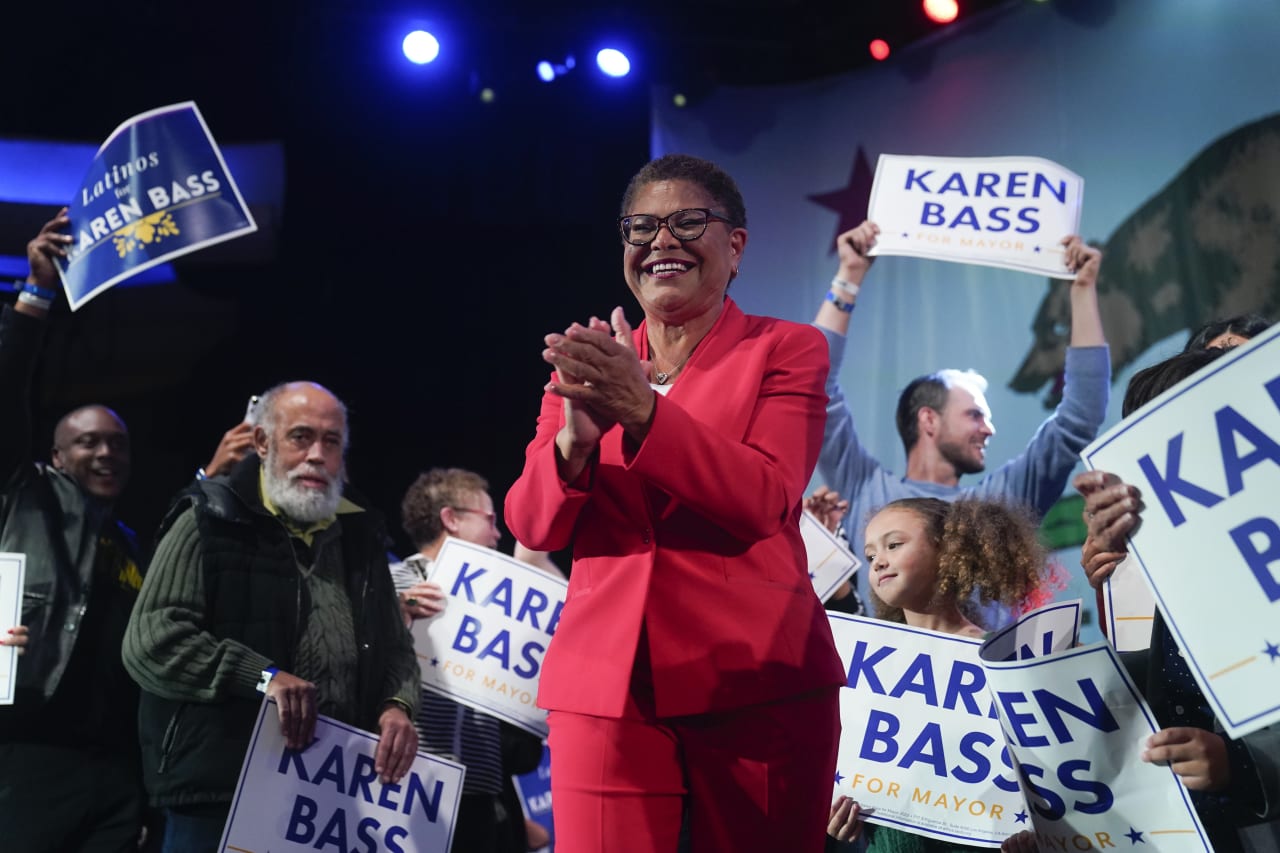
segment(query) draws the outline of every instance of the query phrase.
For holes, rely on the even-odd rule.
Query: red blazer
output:
[[[547,393],[522,474],[505,499],[505,517],[510,530],[526,547],[556,551],[574,543],[574,560],[566,603],[543,665],[538,701],[540,707],[607,717],[623,717],[643,621],[647,631],[657,714],[671,716],[723,710],[767,702],[846,682],[824,612],[811,586],[798,524],[802,498],[817,459],[823,435],[829,357],[824,337],[813,327],[745,314],[729,299],[719,319],[691,357],[667,397],[659,396],[649,433],[637,451],[624,448],[622,430],[616,426],[603,437],[596,459],[574,485],[564,483],[557,473],[554,437],[563,424],[563,399]],[[645,323],[633,338],[642,358],[648,357]]]

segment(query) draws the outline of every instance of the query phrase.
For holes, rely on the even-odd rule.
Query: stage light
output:
[[[887,42],[882,39],[874,39],[869,46],[869,51],[872,57],[878,61],[884,61],[890,54],[890,48]]]
[[[673,95],[673,105],[678,108],[684,108],[688,102],[686,95],[682,93],[677,93]]]
[[[435,60],[439,53],[440,45],[435,36],[423,30],[416,30],[406,35],[402,44],[402,49],[407,59],[416,64],[426,64]]]
[[[544,82],[549,83],[555,79],[556,75],[556,70],[550,61],[543,60],[537,63],[536,70],[538,78]]]
[[[605,48],[598,52],[596,58],[597,64],[601,71],[610,77],[624,77],[629,73],[631,66],[629,59],[621,51],[611,48]]]
[[[495,91],[492,88],[486,87],[479,92],[479,99],[486,104],[494,102],[496,95]]]
[[[923,8],[928,18],[936,23],[946,24],[955,20],[958,15],[959,9],[957,0],[923,0]]]

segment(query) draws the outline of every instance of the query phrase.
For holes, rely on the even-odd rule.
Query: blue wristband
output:
[[[854,310],[855,302],[841,300],[834,292],[828,291],[825,298],[827,302],[829,302],[840,311],[846,313],[850,313]]]
[[[30,293],[37,297],[51,302],[56,299],[57,291],[41,287],[38,285],[28,282],[24,282],[16,287],[21,292]]]

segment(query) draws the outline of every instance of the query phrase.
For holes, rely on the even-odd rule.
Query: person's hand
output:
[[[55,218],[46,223],[32,240],[27,244],[27,254],[29,265],[29,281],[41,287],[54,290],[58,289],[58,275],[54,258],[66,258],[68,248],[75,240],[70,234],[61,233],[71,225],[67,216],[68,208],[64,207],[60,210]]]
[[[1003,853],[1037,853],[1038,848],[1035,833],[1030,830],[1023,830],[1005,839],[1000,849]]]
[[[1192,727],[1173,727],[1158,731],[1148,739],[1146,748],[1140,756],[1145,762],[1170,766],[1174,773],[1179,776],[1185,787],[1191,790],[1220,791],[1226,788],[1230,782],[1230,770],[1226,742],[1221,736],[1208,730]]]
[[[1076,275],[1072,285],[1073,289],[1078,288],[1093,288],[1096,284],[1102,256],[1100,249],[1088,245],[1079,236],[1073,235],[1065,238],[1060,243],[1064,248],[1064,262],[1067,268]]]
[[[28,641],[28,630],[26,626],[19,625],[8,629],[6,634],[0,640],[0,645],[16,647],[19,655],[23,654]]]
[[[253,425],[243,421],[226,432],[219,443],[212,459],[204,468],[206,476],[211,477],[229,472],[232,467],[244,458],[253,447]]]
[[[859,804],[848,796],[842,795],[831,805],[827,834],[837,840],[847,842],[856,840],[861,833],[863,826],[862,814]]]
[[[1088,532],[1082,551],[1082,565],[1091,586],[1096,589],[1113,573],[1116,567],[1127,555],[1125,537],[1138,528],[1143,507],[1138,489],[1123,482],[1116,475],[1101,471],[1089,471],[1076,476],[1072,484],[1085,498],[1084,518]]]
[[[546,386],[546,390],[567,398],[576,414],[582,406],[595,425],[619,423],[633,440],[643,440],[655,404],[648,371],[638,357],[631,339],[631,328],[619,306],[611,314],[613,336],[594,318],[588,327],[574,323],[564,334],[546,335],[543,357],[559,371],[562,380],[572,377],[573,381],[553,381]]]
[[[418,736],[411,720],[400,705],[389,703],[384,709],[379,717],[378,728],[380,735],[375,756],[375,769],[383,784],[395,784],[407,773],[413,762],[418,749]]]
[[[429,618],[443,611],[446,604],[446,598],[443,588],[434,581],[421,581],[398,594],[403,614],[407,624],[417,619]]]
[[[869,250],[875,246],[880,229],[874,222],[867,220],[856,227],[837,236],[836,246],[839,257],[839,266],[838,277],[852,284],[859,285],[876,258],[868,254]]]
[[[267,686],[266,695],[274,699],[277,703],[281,732],[285,739],[287,748],[293,750],[304,750],[310,743],[313,737],[317,713],[316,688],[314,684],[284,671],[276,673]]]
[[[838,493],[823,484],[804,500],[804,509],[814,515],[830,532],[834,533],[838,530],[843,519],[849,508],[849,501],[841,499]]]

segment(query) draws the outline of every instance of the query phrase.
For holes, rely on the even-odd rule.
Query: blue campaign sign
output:
[[[552,800],[550,776],[550,749],[544,744],[542,756],[539,765],[528,773],[513,776],[512,779],[518,794],[525,817],[539,824],[546,830],[553,841],[555,837],[552,808]]]
[[[258,230],[254,220],[194,102],[186,102],[146,112],[123,123],[101,146],[68,211],[74,241],[59,269],[70,306],[74,310],[104,290],[133,275],[165,261]]]

